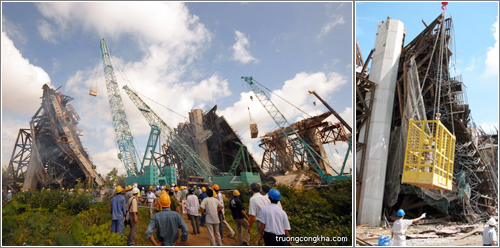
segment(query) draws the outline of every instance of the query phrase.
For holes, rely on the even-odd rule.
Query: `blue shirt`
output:
[[[199,198],[200,201],[204,201],[202,200],[208,197],[207,196],[206,192],[204,192],[200,194],[198,198]]]
[[[111,199],[111,208],[112,220],[123,220],[123,219],[126,215],[126,210],[125,197],[119,194],[114,196]]]
[[[167,208],[163,208],[162,212],[157,212],[153,217],[150,222],[147,229],[146,234],[149,237],[153,236],[153,232],[156,227],[157,233],[156,231],[157,237],[163,246],[172,246],[177,240],[179,235],[178,231],[179,227],[182,231],[181,240],[187,241],[188,235],[188,228],[186,224],[180,214]]]

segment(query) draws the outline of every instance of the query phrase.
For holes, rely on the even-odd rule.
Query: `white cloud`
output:
[[[328,34],[335,26],[344,24],[345,22],[343,17],[341,16],[333,16],[333,20],[327,23],[323,26],[319,35],[318,34],[318,39],[319,39],[323,36]]]
[[[16,24],[7,19],[5,15],[3,15],[2,18],[2,31],[6,32],[8,36],[20,43],[20,45],[24,45],[26,44],[28,40],[27,41],[26,35],[24,29],[21,24]]]
[[[43,84],[51,82],[49,75],[41,68],[31,64],[29,60],[23,57],[12,41],[2,30],[1,47],[2,75],[2,111],[6,111],[8,113],[33,115],[40,106],[41,101],[40,98],[43,93],[42,88]]]
[[[235,37],[236,43],[232,46],[233,54],[232,59],[236,61],[238,61],[244,64],[245,64],[252,62],[257,63],[260,61],[254,57],[253,56],[248,50],[250,46],[250,43],[248,39],[245,34],[239,31],[235,31]]]
[[[496,134],[498,130],[498,123],[482,123],[480,126],[483,130],[485,133],[490,134]]]
[[[42,38],[43,39],[50,42],[54,44],[58,44],[57,37],[58,31],[50,24],[45,20],[39,20],[37,25],[39,33]]]
[[[499,20],[497,15],[497,19],[496,21],[492,26],[493,35],[495,40],[495,42],[494,46],[489,48],[487,53],[487,57],[485,63],[486,65],[485,76],[498,76],[499,72],[499,42],[498,44],[499,36]]]

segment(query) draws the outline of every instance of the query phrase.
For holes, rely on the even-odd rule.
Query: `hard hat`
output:
[[[424,145],[429,145],[430,143],[428,139],[424,139]]]
[[[179,189],[180,188],[176,187],[173,189],[177,192]]]
[[[8,193],[11,193],[11,190],[9,188]]]
[[[153,186],[151,186],[150,185],[149,190],[153,190]]]
[[[74,189],[69,190],[72,191],[74,191]],[[119,186],[120,188],[122,187],[120,186]],[[122,190],[123,190],[123,189],[122,188]]]
[[[213,187],[213,189],[218,190],[219,190],[219,186],[216,184],[214,184]]]
[[[123,189],[120,185],[116,187],[115,191],[117,194],[122,192],[123,190]],[[70,190],[73,191],[73,189]]]
[[[206,192],[206,188],[204,187],[201,188],[202,192]]]
[[[142,190],[144,190],[144,187],[142,187]]]
[[[492,217],[488,220],[487,224],[491,226],[495,226],[496,224],[496,219],[495,221],[494,217]]]
[[[173,187],[176,185],[173,183],[170,185]]]
[[[139,193],[139,189],[137,188],[133,188],[132,190],[132,194],[138,194]]]
[[[170,197],[169,195],[165,193],[166,194],[161,194],[160,198],[159,199],[159,203],[161,207],[170,207],[171,203]]]
[[[397,211],[397,216],[400,217],[404,216],[405,214],[404,210],[400,209]]]
[[[235,189],[233,192],[234,197],[235,196],[239,196],[240,194],[240,192],[239,191]]]
[[[279,191],[275,189],[271,189],[268,194],[269,197],[274,200],[281,200],[281,195]]]

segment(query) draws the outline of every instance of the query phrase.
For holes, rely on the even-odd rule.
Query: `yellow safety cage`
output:
[[[424,188],[433,189],[452,190],[454,157],[455,153],[455,145],[456,137],[451,133],[447,129],[439,120],[421,121],[410,120],[409,124],[404,163],[402,182]]]

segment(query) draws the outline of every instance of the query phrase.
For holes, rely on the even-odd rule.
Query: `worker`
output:
[[[129,211],[128,216],[129,214],[130,222],[130,227],[131,225],[130,232],[128,238],[127,245],[129,246],[133,246],[135,245],[135,241],[136,231],[138,223],[138,201],[137,196],[139,192],[139,188],[134,188],[130,191],[132,195],[129,200],[128,203],[127,208]]]
[[[171,210],[178,212],[180,215],[181,213],[179,203],[177,201],[175,197],[175,190],[172,188],[171,188],[168,194],[169,194],[171,201]]]
[[[152,219],[154,215],[154,211],[155,203],[156,199],[157,199],[155,194],[152,191],[152,186],[150,186],[149,190],[146,196],[147,198],[147,202],[149,209],[149,217]]]
[[[188,215],[193,229],[193,234],[195,235],[200,233],[200,221],[199,204],[198,197],[194,194],[194,190],[190,189],[188,194],[189,194],[187,198],[186,203],[188,211]]]
[[[181,186],[181,197],[182,201],[186,200],[187,198],[188,189],[184,186]]]
[[[147,228],[146,234],[149,238],[153,245],[158,246],[170,246],[175,245],[184,246],[186,241],[188,240],[188,228],[181,215],[174,211],[170,210],[171,202],[171,197],[167,194],[162,194],[158,201],[161,207],[161,211],[155,214],[149,224]],[[182,231],[181,236],[181,241],[177,243],[176,242],[179,236],[179,228]],[[159,239],[159,243],[154,237],[153,232],[156,227],[156,235]]]
[[[124,219],[126,215],[126,203],[125,198],[121,193],[123,192],[123,188],[121,186],[117,186],[115,190],[115,194],[111,199],[111,212],[112,218],[111,229],[111,233],[119,233],[121,237],[123,235],[124,225]]]
[[[271,203],[262,207],[259,214],[257,219],[260,223],[259,234],[258,239],[261,240],[263,239],[266,246],[291,246],[291,240],[285,241],[285,237],[290,237],[289,232],[291,230],[287,214],[277,204],[281,199],[281,195],[279,191],[275,189],[269,191],[268,197]]]
[[[238,246],[243,246],[241,245],[248,246],[249,244],[249,240],[250,236],[248,232],[249,227],[249,223],[248,222],[249,218],[244,209],[241,200],[239,199],[240,193],[236,188],[233,192],[233,197],[230,202],[229,206],[232,214],[232,216],[236,223],[238,235]],[[242,230],[242,227],[246,229],[246,231],[243,231]],[[243,232],[243,238],[242,235],[242,231]]]
[[[161,189],[158,185],[156,188],[155,194],[158,199],[161,195]]]
[[[206,222],[211,246],[217,245],[222,247],[222,241],[218,226],[220,222],[218,216],[218,212],[223,209],[223,205],[214,197],[214,193],[212,189],[208,189],[206,193],[207,193],[207,197],[202,201],[201,206],[204,215],[206,215]]]
[[[178,197],[179,187],[177,186],[175,187],[174,188],[174,197],[177,198],[175,199],[179,201],[181,199]]]
[[[425,218],[426,214],[424,213],[418,218],[410,220],[404,220],[405,213],[404,210],[400,209],[397,212],[398,219],[394,222],[391,234],[391,239],[393,239],[393,246],[406,246],[406,233],[408,226],[419,221],[424,218]]]
[[[125,191],[126,191],[125,196],[127,202],[127,204],[129,200],[132,196],[132,191],[131,193],[132,188],[131,185],[127,185],[129,186],[126,186]]]
[[[261,188],[262,188],[262,192],[264,193],[263,195],[264,197],[268,197],[268,193],[271,189],[269,185],[264,184]],[[281,201],[279,201],[277,205],[281,208],[282,208]]]
[[[12,192],[9,188],[7,195],[6,196],[6,200],[10,200],[12,197]]]
[[[221,203],[223,207],[221,211],[219,211],[218,216],[220,221],[219,228],[219,233],[220,231],[222,242],[223,240],[223,226],[228,230],[230,234],[229,237],[232,238],[236,235],[235,234],[234,230],[233,230],[225,219],[224,203],[222,193],[218,190],[220,189],[218,185],[216,184],[215,183],[213,187],[216,195],[216,197]]]
[[[198,198],[201,205],[201,203],[205,198],[207,198],[206,189],[207,188],[203,187],[201,189],[202,192]],[[201,218],[200,226],[204,226],[206,218],[206,216],[204,215],[202,215]]]
[[[488,220],[487,224],[488,226],[484,229],[482,237],[483,242],[483,246],[497,246],[497,236],[495,228],[496,224],[497,224],[495,219],[496,218],[492,217]]]
[[[161,194],[167,194],[167,187],[165,186],[163,186],[161,192]]]
[[[201,192],[200,188],[195,185],[193,187],[194,193],[198,198],[199,196],[201,193]]]
[[[250,228],[248,230],[249,235],[250,233],[254,223],[257,222],[257,228],[258,234],[260,231],[260,222],[256,219],[259,215],[260,211],[262,207],[270,204],[270,201],[268,197],[265,197],[260,193],[261,187],[258,183],[252,183],[251,186],[251,190],[253,194],[249,201],[249,210],[248,214],[250,218],[249,219],[249,224]]]

